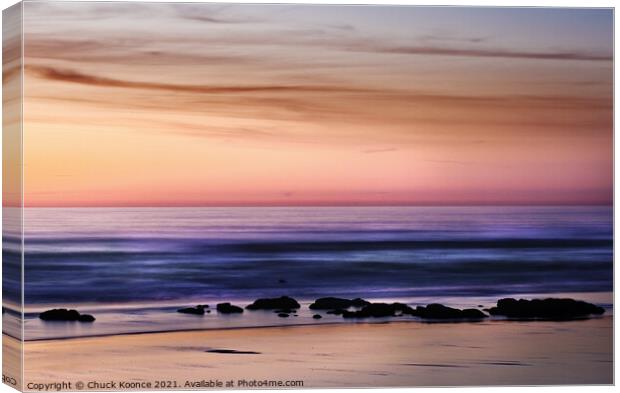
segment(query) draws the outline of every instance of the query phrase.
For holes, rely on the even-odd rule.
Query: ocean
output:
[[[26,339],[152,331],[300,323],[314,323],[308,310],[286,320],[264,312],[247,312],[242,316],[218,316],[215,312],[202,317],[175,313],[176,307],[228,301],[244,305],[259,297],[292,296],[306,304],[322,296],[361,297],[366,299],[404,301],[415,305],[432,302],[473,307],[491,305],[499,298],[509,296],[544,296],[575,295],[611,307],[613,284],[613,213],[611,207],[506,207],[261,207],[147,208],[27,208],[24,212]],[[96,314],[96,323],[75,325],[42,323],[37,317],[38,312],[52,307],[71,307]],[[5,252],[16,238],[5,236]],[[343,321],[334,315],[334,322]]]

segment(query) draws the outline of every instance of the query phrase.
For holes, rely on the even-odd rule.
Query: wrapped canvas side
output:
[[[3,11],[3,41],[2,45],[3,55],[3,131],[2,135],[3,141],[3,234],[2,251],[3,291],[3,383],[18,389],[22,389],[23,359],[23,221],[23,198],[22,175],[23,160],[22,151],[22,83],[23,79],[22,2]]]

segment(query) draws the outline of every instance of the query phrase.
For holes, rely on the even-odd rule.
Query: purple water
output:
[[[174,314],[174,305],[229,301],[246,302],[258,297],[289,295],[305,301],[322,296],[334,296],[405,300],[426,299],[455,304],[522,294],[611,293],[613,280],[612,207],[504,207],[429,207],[141,208],[31,208],[25,210],[25,300],[31,327],[35,337],[44,337],[46,329],[36,319],[36,311],[53,306],[73,306],[81,309],[114,310],[116,325],[121,319],[139,331],[145,329],[146,314],[153,330],[161,328],[152,312]],[[181,319],[174,324],[195,325],[195,319]]]

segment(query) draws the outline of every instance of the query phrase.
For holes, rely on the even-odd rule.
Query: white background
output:
[[[391,5],[395,4],[412,5],[430,5],[445,6],[449,5],[462,6],[539,6],[574,7],[615,7],[615,1],[592,0],[588,1],[566,0],[511,1],[505,0],[468,1],[458,0],[445,0],[441,1],[431,0],[422,1],[408,0],[390,0],[355,1],[349,0],[278,1],[240,0],[236,2],[249,3],[301,3],[324,4],[376,4]],[[461,388],[408,388],[374,389],[378,393],[392,392],[397,393],[425,393],[446,390],[457,393],[476,392],[491,392],[499,391],[508,393],[535,392],[557,393],[586,392],[591,393],[608,392],[616,389],[606,386],[563,386],[559,387],[483,387]],[[352,389],[313,389],[312,392],[323,393],[350,392]],[[2,10],[18,2],[14,0],[0,0]],[[16,391],[6,385],[0,383],[0,393]],[[151,0],[151,2],[198,2],[196,1],[176,1],[172,0],[166,1]],[[616,48],[618,33],[614,30],[614,53]],[[616,194],[618,185],[614,174],[614,194]],[[212,1],[222,3],[234,3],[234,1],[226,0]],[[614,305],[618,300],[618,293],[614,291]],[[614,125],[617,103],[614,98]],[[614,337],[615,339],[617,328],[614,315]],[[614,355],[617,352],[617,342],[614,338]],[[618,212],[614,208],[614,223],[618,217]],[[618,381],[618,370],[615,366],[615,381]],[[618,170],[618,162],[614,162],[614,173]],[[614,137],[614,150],[618,147],[618,142]],[[614,76],[617,70],[617,63],[614,61]],[[617,271],[614,271],[614,284],[617,279]],[[614,77],[614,93],[617,85]],[[614,248],[614,254],[618,251],[615,243]],[[239,392],[252,392],[249,390],[239,390]],[[81,0],[85,1],[96,1],[94,0]],[[265,392],[272,392],[270,389]],[[0,148],[0,157],[2,153]],[[2,186],[0,182],[0,191]]]

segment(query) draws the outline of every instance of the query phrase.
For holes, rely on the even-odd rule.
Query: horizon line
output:
[[[232,208],[236,207],[243,208],[278,207],[297,207],[301,208],[306,207],[322,207],[329,208],[338,207],[342,208],[351,207],[477,207],[510,206],[551,207],[556,206],[560,207],[579,206],[614,206],[614,201],[608,202],[595,202],[579,203],[557,202],[515,203],[501,202],[479,203],[405,203],[383,204],[362,203],[356,204],[319,204],[313,203],[303,204],[283,204],[279,203],[267,204],[236,203],[198,204],[113,204],[93,205],[89,204],[79,205],[21,205],[17,206],[11,205],[5,205],[2,207],[41,208],[193,208]]]

